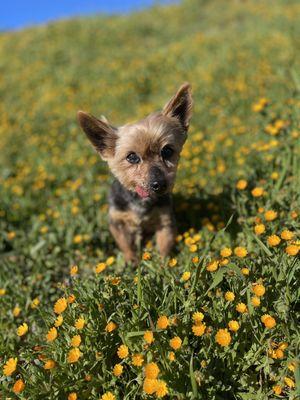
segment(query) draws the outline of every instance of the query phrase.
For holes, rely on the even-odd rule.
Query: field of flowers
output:
[[[0,35],[0,399],[97,399],[106,400],[163,399],[255,400],[300,398],[299,346],[300,292],[300,123],[300,3],[295,0],[212,1],[186,0],[178,5],[156,8],[126,16],[77,19]],[[106,167],[93,151],[76,123],[76,110],[81,109],[104,115],[116,125],[131,121],[161,107],[184,80],[192,83],[195,105],[190,134],[182,155],[174,197],[179,232],[172,258],[162,261],[150,241],[143,251],[142,260],[137,269],[127,268],[108,231],[106,197],[111,178]]]

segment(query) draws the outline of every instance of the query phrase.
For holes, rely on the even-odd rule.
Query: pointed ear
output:
[[[93,145],[96,150],[104,160],[105,160],[114,155],[115,145],[117,137],[116,131],[104,120],[100,120],[93,116],[89,114],[82,111],[78,111],[77,115],[79,124]]]
[[[170,116],[178,119],[185,131],[187,131],[189,127],[189,123],[191,116],[192,112],[193,102],[191,92],[191,87],[189,83],[184,83],[177,92],[164,107],[162,113],[164,115]]]

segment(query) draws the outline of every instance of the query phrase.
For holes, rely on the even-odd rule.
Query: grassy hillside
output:
[[[187,0],[179,5],[153,8],[133,15],[77,19],[0,35],[0,334],[1,398],[42,399],[99,399],[106,400],[166,398],[175,399],[296,399],[300,392],[299,347],[299,278],[300,98],[300,45],[299,2],[295,0],[259,1]],[[135,120],[162,107],[184,80],[192,83],[195,106],[189,137],[182,154],[175,192],[175,204],[179,230],[176,248],[170,260],[161,261],[149,242],[137,270],[127,269],[107,229],[107,192],[111,178],[106,167],[95,154],[77,125],[76,110],[81,109],[105,116],[115,125]]]

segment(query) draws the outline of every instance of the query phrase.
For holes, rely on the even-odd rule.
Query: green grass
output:
[[[279,398],[296,399],[300,394],[299,346],[299,255],[288,255],[285,249],[299,251],[299,189],[300,185],[299,132],[300,46],[299,5],[297,1],[247,1],[241,2],[188,0],[179,5],[155,8],[127,16],[77,19],[0,35],[0,340],[1,392],[5,398],[36,399],[67,399],[70,393],[77,393],[78,399],[98,399],[109,391],[119,400],[159,398],[159,390],[148,396],[143,389],[146,362],[156,362],[160,370],[158,380],[166,382],[170,399],[254,400]],[[107,191],[112,178],[77,126],[76,111],[82,109],[97,115],[103,114],[116,125],[135,120],[162,107],[184,80],[192,83],[195,108],[188,140],[183,151],[174,194],[179,233],[172,259],[162,261],[150,243],[137,270],[127,268],[108,231],[107,222]],[[53,307],[57,299],[71,295],[76,299],[62,314],[64,320],[53,343],[45,337],[56,317]],[[230,320],[237,320],[241,329],[233,333],[228,347],[216,343],[217,331],[227,328]],[[67,362],[72,336],[81,334],[81,357],[73,365]],[[194,336],[192,314],[197,311],[204,313],[205,333],[201,336]],[[252,305],[253,283],[261,283],[267,289],[258,308]],[[243,258],[233,252],[226,266],[219,252],[224,248],[247,248],[247,255]],[[267,238],[288,229],[294,237],[273,247]],[[16,371],[7,377],[1,369],[10,357],[18,358]],[[170,339],[177,336],[182,340],[182,347],[175,351],[175,360],[170,361]],[[274,327],[266,328],[260,318],[268,313],[277,321]],[[157,320],[162,314],[169,318],[170,326],[164,330],[158,329]],[[121,361],[116,352],[121,344],[128,346],[129,355]],[[13,393],[13,385],[19,378],[25,382],[25,389],[19,394]],[[142,337],[147,330],[153,331],[155,341],[148,346]],[[143,354],[143,367],[132,365],[133,354]],[[24,336],[18,337],[17,328],[25,322],[30,329]],[[117,362],[123,365],[122,376],[115,377],[112,370]],[[269,103],[258,112],[252,106],[267,97]],[[278,212],[274,221],[267,221],[264,213],[270,209]],[[81,331],[74,327],[75,321],[82,316],[87,322]],[[251,192],[256,186],[264,189],[263,195],[255,198]],[[46,360],[55,360],[56,366],[50,370],[43,369]],[[259,235],[253,229],[258,224],[265,224],[265,232]],[[236,312],[238,302],[247,305],[247,313]],[[105,262],[106,270],[96,275],[94,267]],[[110,333],[104,329],[111,320],[118,327]],[[246,189],[238,190],[235,185],[242,179],[247,181]],[[235,294],[234,301],[227,301],[224,294],[229,291]],[[78,275],[70,276],[71,265],[78,265]],[[281,395],[274,393],[274,385],[280,385]],[[190,272],[190,279],[182,279],[183,272]]]

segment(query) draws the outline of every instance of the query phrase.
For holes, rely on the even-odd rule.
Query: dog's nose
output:
[[[155,181],[150,183],[150,186],[151,190],[155,191],[156,192],[162,191],[166,189],[166,182],[162,180],[160,181]]]
[[[160,170],[157,166],[153,166],[150,170],[149,181],[149,186],[152,191],[158,193],[156,194],[160,194],[164,192],[167,188],[167,181],[165,176],[162,170]]]
[[[151,189],[155,191],[158,191],[160,189],[160,185],[159,182],[155,181],[156,182],[152,182],[150,185]]]

